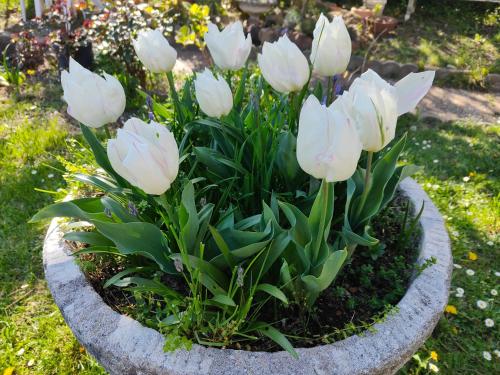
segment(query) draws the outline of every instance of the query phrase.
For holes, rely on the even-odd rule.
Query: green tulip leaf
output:
[[[318,294],[322,291],[329,287],[337,275],[343,264],[347,256],[347,250],[339,250],[331,253],[324,263],[320,272],[319,276],[309,275],[301,276],[301,280],[305,283],[308,290],[314,294]]]
[[[37,222],[45,219],[57,217],[69,217],[89,221],[93,219],[97,219],[108,220],[104,213],[104,207],[101,202],[100,198],[82,198],[70,201],[57,203],[49,205],[43,208],[31,218],[30,222]]]
[[[395,192],[401,181],[410,176],[414,174],[422,168],[415,165],[406,165],[404,166],[400,166],[396,168],[395,172],[388,182],[384,191],[384,195],[381,206],[381,210],[386,207],[389,202],[393,199]]]
[[[141,222],[136,216],[130,214],[128,210],[126,209],[119,203],[110,197],[105,196],[101,198],[101,202],[104,207],[109,209],[112,214],[122,222]]]
[[[170,250],[168,246],[167,239],[159,228],[152,224],[143,222],[119,223],[112,223],[93,220],[92,222],[99,232],[114,242],[120,253],[127,255],[130,254],[137,254],[142,255],[156,262],[162,271],[172,274],[177,273],[170,258]]]
[[[288,300],[285,295],[280,289],[273,285],[266,283],[262,283],[264,284],[259,284],[256,288],[257,291],[261,291],[266,293],[275,298],[276,298],[281,301],[286,305],[288,304]]]
[[[178,215],[181,239],[186,251],[190,254],[194,254],[199,247],[199,243],[196,243],[197,236],[199,229],[199,217],[196,209],[193,183],[190,180],[184,187],[181,200],[181,204],[178,210]]]
[[[290,132],[284,132],[279,135],[278,140],[278,147],[275,160],[277,168],[282,175],[289,184],[296,180],[298,176],[302,171],[298,163],[296,155],[296,137]]]
[[[120,186],[125,187],[129,186],[125,179],[124,179],[114,171],[108,158],[106,150],[97,138],[91,129],[81,123],[80,127],[83,135],[93,152],[96,161],[98,165],[102,167],[105,171],[115,179]]]
[[[71,232],[64,234],[63,238],[69,241],[74,241],[94,246],[106,246],[104,247],[114,246],[113,242],[101,234],[97,232]]]
[[[74,252],[72,254],[73,256],[77,256],[87,254],[109,254],[123,257],[124,255],[120,253],[118,249],[116,247],[112,246],[90,246]]]
[[[315,264],[319,258],[322,245],[328,237],[329,232],[334,210],[334,192],[333,183],[329,183],[323,180],[319,191],[314,201],[308,220],[311,236],[311,242],[306,247],[306,251],[312,264]]]
[[[217,294],[209,301],[213,301],[218,303],[224,305],[232,307],[236,307],[236,304],[233,299],[226,295],[222,294]]]
[[[298,355],[297,353],[287,338],[280,331],[266,323],[262,322],[255,322],[249,326],[248,331],[256,331],[272,340],[294,357],[296,359],[298,359]]]

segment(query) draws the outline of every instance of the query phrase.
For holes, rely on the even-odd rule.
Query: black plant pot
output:
[[[69,61],[71,57],[82,66],[87,69],[92,70],[94,63],[94,58],[92,46],[92,42],[89,42],[84,46],[73,49],[73,52],[68,46],[64,46],[59,52],[58,57],[59,70],[65,70],[69,68]]]

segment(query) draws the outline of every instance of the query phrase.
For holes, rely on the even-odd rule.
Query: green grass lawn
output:
[[[491,290],[500,291],[500,220],[500,168],[498,164],[500,157],[500,127],[496,125],[481,125],[457,122],[445,123],[430,121],[422,122],[408,116],[400,121],[399,131],[408,131],[409,139],[405,157],[408,161],[424,167],[416,177],[444,216],[450,235],[455,263],[449,304],[456,308],[457,314],[445,313],[432,336],[419,352],[421,359],[429,357],[431,350],[438,353],[438,361],[434,362],[444,374],[491,374],[500,372],[500,358],[493,352],[500,349],[500,333],[498,329],[500,314],[498,299]],[[413,360],[405,369],[412,374],[417,374],[417,361]],[[477,300],[487,301],[487,307],[483,310],[477,307]],[[490,328],[485,325],[485,319],[492,319],[496,325]],[[462,297],[456,297],[456,288],[465,289]],[[491,353],[491,362],[484,358],[483,352]],[[473,270],[475,275],[469,276],[466,270]]]
[[[500,5],[486,2],[480,3],[467,1],[445,0],[438,1],[432,0],[417,0],[417,9],[409,21],[400,24],[393,35],[379,40],[371,52],[371,59],[378,60],[393,60],[403,63],[414,63],[421,67],[454,67],[460,69],[471,70],[470,83],[480,82],[487,73],[500,73],[500,62],[499,58],[500,42],[500,30],[497,26],[500,22]],[[405,14],[407,1],[389,1],[384,14],[390,15],[402,20]]]
[[[58,111],[61,106],[59,89],[54,85],[29,84],[29,92],[24,91],[20,101],[16,102],[4,92],[0,104],[0,231],[0,375],[5,369],[14,368],[17,374],[64,374],[68,373],[99,374],[104,372],[76,341],[53,302],[44,280],[41,256],[44,227],[25,223],[36,210],[51,201],[52,197],[34,189],[55,190],[64,183],[55,156],[65,154],[65,143],[72,129]],[[434,350],[439,359],[434,362],[443,374],[492,374],[500,370],[500,360],[494,351],[499,349],[500,336],[498,328],[500,315],[497,300],[492,294],[493,289],[500,291],[499,278],[500,266],[499,249],[500,215],[499,192],[500,129],[498,125],[481,126],[473,123],[421,121],[413,116],[406,116],[400,120],[399,131],[409,133],[408,146],[404,159],[422,166],[422,170],[416,177],[444,215],[450,232],[455,263],[461,267],[454,270],[450,303],[457,309],[457,314],[446,313],[432,336],[418,353],[421,359],[426,360]],[[425,373],[429,370],[419,369],[416,359],[412,360],[401,372],[410,374]],[[487,307],[483,310],[477,307],[477,300],[486,301]],[[495,322],[495,327],[487,328],[484,321],[489,318]],[[455,297],[457,287],[465,289],[462,297]],[[484,350],[492,355],[491,362],[483,357]],[[466,275],[468,269],[475,271],[473,276]]]
[[[37,85],[17,103],[3,93],[0,100],[0,309],[0,373],[9,374],[7,368],[14,368],[17,374],[100,374],[104,372],[79,344],[65,324],[60,312],[53,302],[44,280],[41,252],[45,226],[27,224],[27,220],[43,205],[51,201],[51,195],[39,193],[34,189],[56,190],[62,183],[61,173],[51,167],[58,167],[53,155],[63,153],[69,126],[57,112],[60,103],[57,99],[60,95],[59,89],[49,86],[47,90]],[[56,99],[52,101],[41,100],[42,97]]]

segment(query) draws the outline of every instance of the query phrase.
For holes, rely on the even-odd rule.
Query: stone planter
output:
[[[401,183],[401,191],[410,198],[416,208],[425,202],[425,208],[420,220],[422,231],[418,263],[435,256],[437,263],[414,278],[405,295],[399,303],[397,312],[375,326],[376,331],[354,336],[333,344],[298,350],[299,360],[294,360],[287,352],[254,352],[210,348],[194,345],[191,351],[180,350],[168,353],[163,352],[164,337],[156,331],[145,327],[129,317],[121,315],[111,309],[92,288],[70,254],[70,250],[64,241],[56,219],[52,221],[45,240],[43,254],[46,277],[50,290],[66,321],[81,344],[112,374],[258,374],[262,375],[273,374],[391,374],[397,371],[424,342],[431,333],[440,318],[448,299],[452,262],[449,239],[441,215],[425,193],[415,181],[407,179]]]

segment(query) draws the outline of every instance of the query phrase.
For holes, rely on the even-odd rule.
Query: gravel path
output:
[[[420,116],[436,118],[442,121],[469,120],[480,123],[496,124],[500,123],[500,94],[496,93],[478,92],[449,88],[433,87],[430,91],[418,106],[417,111]]]

